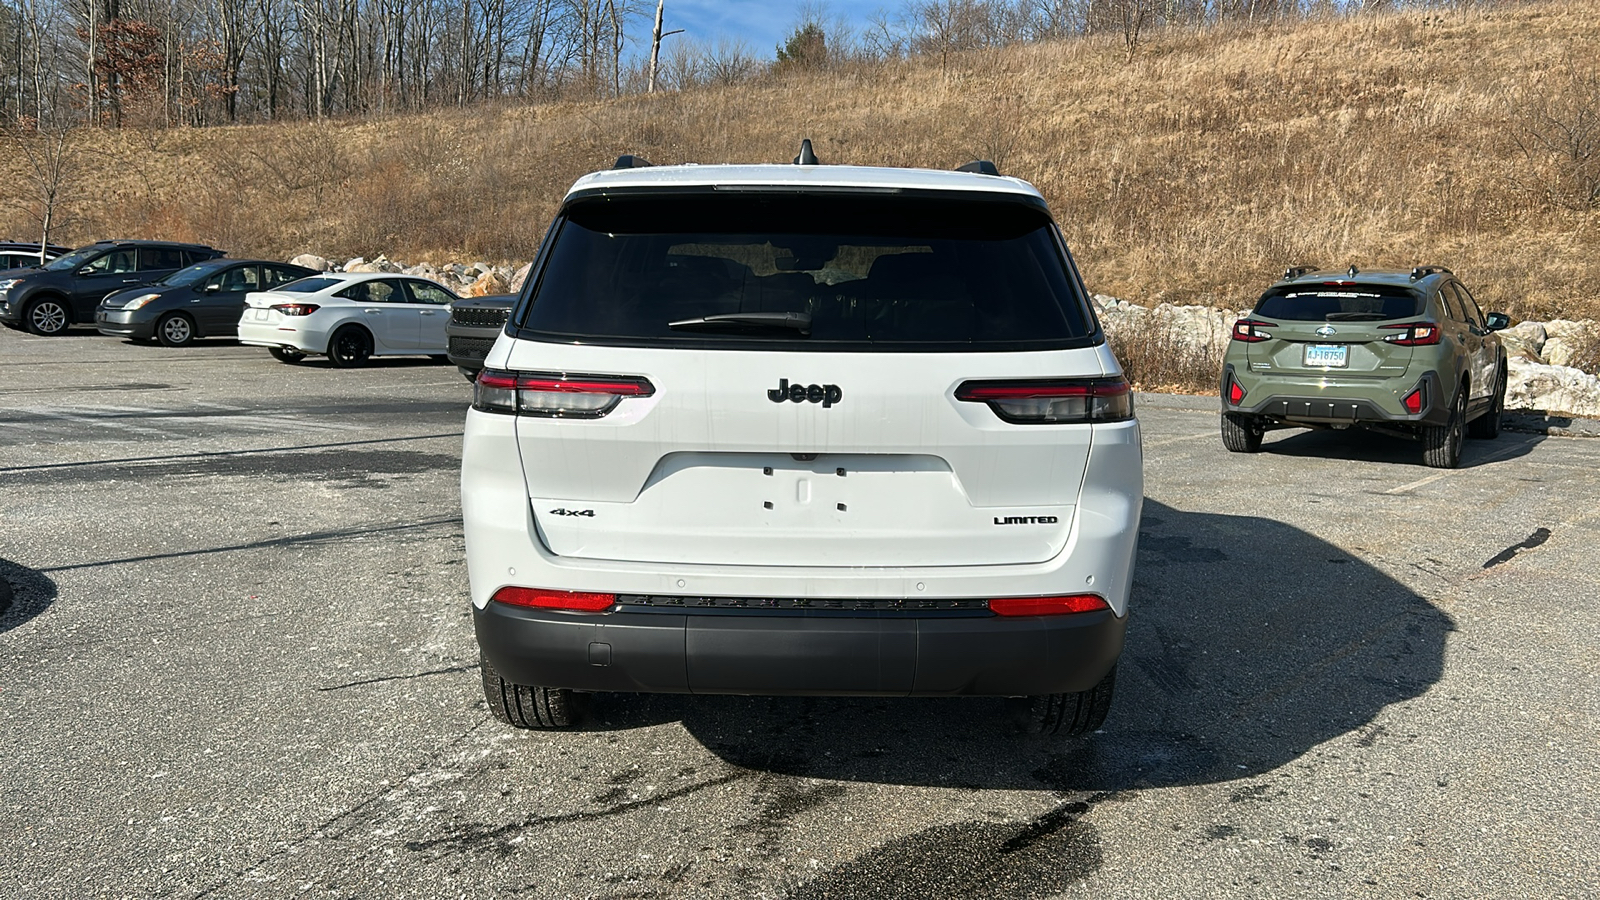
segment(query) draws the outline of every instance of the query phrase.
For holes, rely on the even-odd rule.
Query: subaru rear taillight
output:
[[[1106,599],[1094,594],[1079,594],[1059,596],[1006,598],[989,599],[988,604],[991,611],[1000,616],[1032,616],[1074,614],[1109,609]]]
[[[1247,343],[1264,341],[1272,338],[1271,334],[1260,330],[1262,328],[1273,328],[1278,327],[1276,324],[1260,320],[1246,319],[1241,319],[1235,322],[1232,333],[1232,339]]]
[[[1439,326],[1433,323],[1422,323],[1396,324],[1378,326],[1382,329],[1404,329],[1403,333],[1387,335],[1382,339],[1386,342],[1402,346],[1437,345],[1440,341],[1441,334]]]
[[[616,603],[616,594],[542,589],[512,586],[505,586],[496,591],[491,600],[495,602],[521,607],[589,612],[598,612],[608,610]]]
[[[303,303],[285,303],[272,305],[270,308],[279,312],[285,316],[306,316],[315,312],[321,307],[317,304]]]
[[[1060,424],[1121,421],[1133,418],[1133,403],[1131,389],[1125,379],[1117,377],[1092,379],[1055,379],[963,382],[955,391],[955,398],[961,401],[986,403],[1004,421],[1016,424]]]
[[[538,373],[517,373],[483,370],[476,381],[474,407],[480,411],[534,416],[593,419],[603,417],[614,409],[624,398],[653,396],[655,387],[646,379],[637,377]]]

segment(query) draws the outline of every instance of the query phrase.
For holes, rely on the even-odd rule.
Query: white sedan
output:
[[[448,305],[459,298],[441,285],[425,279],[381,273],[332,273],[307,277],[269,291],[246,294],[246,307],[238,325],[238,338],[242,344],[267,347],[282,362],[297,362],[309,355],[325,355],[336,367],[358,367],[373,356],[406,355],[444,356],[447,351],[446,325],[450,314]]]

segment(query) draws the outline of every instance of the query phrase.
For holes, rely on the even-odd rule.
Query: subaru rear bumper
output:
[[[1238,380],[1247,393],[1237,406],[1228,400],[1230,386],[1237,377],[1235,367],[1230,364],[1224,370],[1221,391],[1224,412],[1250,415],[1292,424],[1347,425],[1446,425],[1449,419],[1450,406],[1443,394],[1438,374],[1430,370],[1400,391],[1379,400],[1371,387],[1352,391],[1336,384],[1318,387],[1299,381],[1274,383],[1274,378],[1246,373]],[[1413,414],[1405,409],[1401,399],[1415,390],[1420,390],[1421,410]]]
[[[524,608],[493,602],[473,612],[477,639],[485,660],[511,683],[610,692],[842,696],[1021,696],[1080,691],[1093,687],[1113,667],[1122,649],[1126,619],[1107,610],[1058,616],[1002,617],[982,612],[945,615],[839,610],[631,609],[606,613],[573,613]]]

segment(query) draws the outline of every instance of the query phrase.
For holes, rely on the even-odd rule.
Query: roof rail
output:
[[[618,157],[612,168],[615,169],[628,169],[648,167],[652,167],[652,163],[642,157],[632,154],[623,154]]]
[[[1415,267],[1411,270],[1410,277],[1410,281],[1415,281],[1433,274],[1454,274],[1451,270],[1443,266],[1437,265],[1424,265]]]
[[[955,171],[987,175],[992,176],[1000,176],[997,167],[993,162],[987,160],[974,160],[958,167]]]
[[[813,149],[811,141],[807,138],[802,140],[802,142],[799,153],[793,160],[793,164],[813,166],[818,165],[819,161]]]
[[[1318,267],[1311,265],[1301,265],[1287,268],[1284,273],[1283,280],[1294,280],[1310,272],[1315,271]]]

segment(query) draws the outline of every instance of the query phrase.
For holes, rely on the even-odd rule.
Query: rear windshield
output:
[[[271,289],[276,292],[301,293],[316,293],[332,286],[344,283],[342,279],[311,276]]]
[[[1016,202],[927,196],[710,192],[600,197],[574,203],[564,214],[528,308],[519,312],[520,332],[536,339],[656,346],[722,347],[783,344],[785,349],[852,350],[1045,349],[1086,345],[1097,331],[1045,211]],[[730,314],[744,321],[695,321]]]
[[[1376,321],[1415,317],[1425,312],[1425,298],[1415,291],[1405,288],[1380,285],[1352,285],[1346,286],[1313,285],[1302,287],[1286,287],[1270,289],[1262,297],[1253,312],[1263,318],[1297,321]]]

